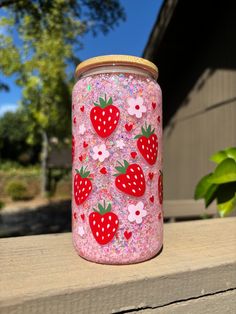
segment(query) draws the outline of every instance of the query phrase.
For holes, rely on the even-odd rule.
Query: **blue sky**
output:
[[[155,21],[163,0],[120,0],[125,9],[127,17],[126,21],[121,23],[106,35],[100,34],[94,37],[89,33],[84,36],[82,40],[84,47],[79,53],[79,58],[82,60],[99,55],[110,54],[127,54],[139,56],[142,56],[142,54]],[[21,91],[19,87],[14,84],[14,77],[3,77],[0,73],[0,80],[10,86],[10,92],[0,92],[0,116],[7,111],[14,110],[16,109],[21,97]]]

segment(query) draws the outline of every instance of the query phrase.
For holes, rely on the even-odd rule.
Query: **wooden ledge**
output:
[[[165,239],[163,251],[159,256],[149,261],[135,265],[123,266],[111,266],[95,264],[84,260],[77,256],[72,246],[71,234],[58,234],[0,239],[0,314],[22,313],[27,314],[35,313],[54,314],[85,313],[92,314],[137,312],[148,313],[233,313],[236,307],[236,218],[224,218],[178,223],[165,225]],[[213,306],[207,310],[207,305]]]

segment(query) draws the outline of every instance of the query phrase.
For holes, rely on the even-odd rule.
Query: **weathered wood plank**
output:
[[[187,300],[188,301],[179,302],[169,305],[161,307],[150,309],[143,310],[132,312],[134,314],[160,314],[158,313],[165,314],[197,314],[201,313],[208,314],[230,314],[235,313],[236,305],[236,290],[231,290],[233,291],[228,291],[211,295],[200,297],[202,298]]]
[[[51,314],[56,313],[114,313],[134,309],[163,306],[170,303],[236,288],[236,252],[235,248],[236,232],[236,218],[227,218],[170,224],[165,226],[165,240],[163,252],[157,257],[147,262],[128,266],[113,266],[101,265],[88,262],[77,256],[72,247],[70,234],[47,235],[27,237],[0,239],[0,267],[1,271],[0,300],[0,313],[5,314],[22,313],[26,314],[37,313]]]

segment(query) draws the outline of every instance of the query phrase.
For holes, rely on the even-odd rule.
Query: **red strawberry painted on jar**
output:
[[[92,181],[91,183],[92,178],[90,176],[89,178],[90,172],[91,171],[86,171],[86,168],[88,167],[83,168],[83,165],[80,170],[77,170],[76,168],[76,174],[74,177],[74,196],[75,202],[77,206],[83,203],[88,197],[91,192],[92,188]]]
[[[98,210],[94,208],[93,207],[94,212],[90,213],[89,218],[89,222],[92,233],[95,239],[99,244],[104,245],[110,242],[114,237],[117,231],[119,223],[118,216],[114,213],[111,212],[111,206],[110,202],[106,207],[105,200],[103,204],[98,203]]]
[[[164,203],[163,202],[163,175],[161,171],[160,172],[158,179],[158,195],[160,204]]]
[[[121,191],[129,195],[138,197],[142,196],[145,192],[146,185],[143,171],[139,164],[132,164],[130,165],[125,159],[124,161],[124,165],[123,165],[119,162],[118,162],[120,166],[117,166],[115,169],[120,173],[113,175],[116,176],[115,183],[116,187]]]
[[[142,132],[142,134],[136,135],[134,139],[138,139],[137,144],[137,146],[140,152],[144,158],[150,165],[154,165],[156,161],[158,152],[158,141],[157,136],[158,135],[154,134],[155,129],[151,130],[151,125],[144,127],[141,128]]]
[[[103,138],[107,138],[108,137],[113,133],[117,126],[118,122],[120,118],[120,112],[118,108],[114,105],[113,104],[111,96],[107,102],[106,94],[104,99],[100,97],[99,100],[99,105],[98,103],[94,103],[95,107],[91,109],[90,114],[90,119],[95,130],[98,135]]]

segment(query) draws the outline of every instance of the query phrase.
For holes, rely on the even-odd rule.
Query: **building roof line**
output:
[[[160,44],[174,12],[177,4],[180,0],[165,0],[163,3],[153,28],[143,53],[143,57],[151,61],[154,57],[154,54],[156,50]]]

